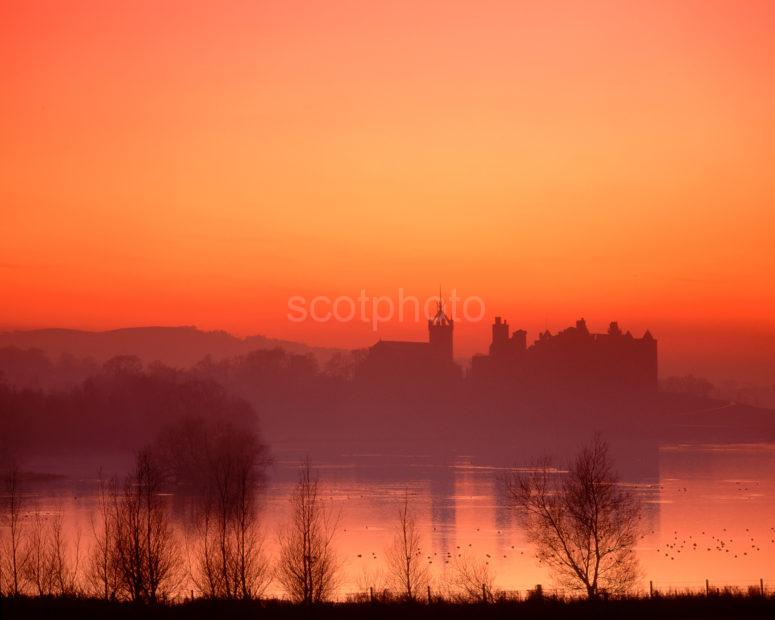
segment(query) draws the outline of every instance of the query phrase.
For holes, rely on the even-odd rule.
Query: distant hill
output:
[[[279,347],[291,353],[314,355],[322,363],[341,350],[307,346],[297,342],[275,339],[260,335],[239,338],[224,331],[203,331],[191,326],[169,327],[152,326],[101,331],[89,331],[59,328],[0,332],[0,348],[11,346],[23,349],[32,348],[40,349],[52,357],[68,354],[81,358],[90,357],[100,362],[117,355],[135,355],[147,362],[158,361],[177,367],[188,367],[196,363],[208,354],[217,359],[243,354],[256,349],[271,349]]]

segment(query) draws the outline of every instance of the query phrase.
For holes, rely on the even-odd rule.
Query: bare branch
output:
[[[584,447],[569,466],[567,473],[559,473],[544,459],[532,473],[513,476],[507,480],[507,496],[517,510],[528,539],[535,546],[537,560],[549,568],[560,585],[585,592],[592,599],[602,591],[620,595],[633,587],[638,577],[638,564],[634,549],[639,533],[641,509],[636,497],[621,486],[612,466],[607,444],[597,435],[590,445]]]
[[[280,535],[280,554],[277,572],[278,580],[292,600],[306,604],[324,601],[333,595],[338,584],[339,563],[334,550],[333,541],[338,521],[338,515],[334,515],[319,495],[319,482],[317,476],[312,473],[310,461],[306,459],[299,468],[299,478],[291,498],[291,518],[286,528]]]

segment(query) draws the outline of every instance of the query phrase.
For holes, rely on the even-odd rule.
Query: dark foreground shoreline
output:
[[[402,620],[484,618],[555,619],[654,618],[658,619],[775,618],[775,596],[751,596],[722,594],[712,596],[682,595],[589,602],[581,600],[564,601],[553,599],[484,603],[462,603],[436,602],[430,604],[412,603],[335,603],[315,605],[307,607],[278,601],[236,601],[198,600],[175,604],[150,606],[82,598],[37,598],[27,597],[0,599],[0,620],[31,618],[84,619],[108,618],[114,620],[145,618],[164,620],[188,619],[265,618],[277,619],[316,618],[324,620],[398,618]]]

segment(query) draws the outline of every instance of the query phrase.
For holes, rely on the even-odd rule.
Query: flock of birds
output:
[[[442,561],[448,565],[450,561],[454,561],[455,557],[462,558],[463,554],[466,550],[466,546],[456,545],[456,549],[457,553],[450,551],[440,553],[436,552],[425,556],[428,564],[432,564],[434,560]],[[373,560],[378,560],[377,552],[372,551],[365,556]],[[487,558],[484,563],[487,564],[496,556],[486,552],[483,557]],[[415,552],[416,556],[422,557],[423,553],[421,549]],[[364,558],[364,553],[359,553],[355,556],[360,559]],[[467,548],[473,548],[473,543],[468,543]],[[503,559],[508,559],[508,554],[502,554]],[[524,550],[519,550],[519,555],[524,555]],[[511,549],[516,551],[516,547],[512,544]],[[480,528],[476,528],[478,532]]]
[[[750,529],[745,527],[745,534],[736,540],[728,533],[727,528],[722,528],[721,535],[710,534],[710,542],[704,541],[700,538],[695,539],[693,535],[686,537],[679,537],[678,531],[674,531],[674,535],[671,542],[664,543],[661,547],[656,547],[656,552],[671,560],[675,560],[682,553],[686,554],[696,552],[710,552],[724,554],[733,559],[760,552],[762,547],[755,537],[750,536]],[[770,528],[769,534],[775,536],[775,528]],[[701,536],[707,537],[706,531],[702,531]],[[775,538],[771,538],[769,543],[775,543]]]
[[[457,557],[461,559],[468,550],[474,550],[473,542],[468,544],[456,545],[454,551],[438,552],[424,555],[428,564],[432,564],[436,560],[448,564]],[[489,553],[485,553],[481,556],[486,559],[484,564],[488,564],[497,556],[502,555],[503,560],[509,558],[508,553],[501,554]],[[359,559],[367,558],[365,559],[377,560],[378,556],[375,551],[371,551],[365,554],[357,552],[356,557]],[[516,547],[515,545],[511,545],[511,549],[516,553],[518,551],[520,555],[525,555],[525,551]],[[415,551],[415,556],[423,556],[422,549]],[[482,528],[475,528],[475,532],[480,532]],[[498,535],[502,534],[502,530],[497,530]],[[347,528],[343,528],[343,533],[347,533]],[[433,531],[436,532],[437,528],[433,526]],[[369,530],[368,524],[364,529]],[[370,528],[373,530],[382,528]]]
[[[775,544],[775,527],[770,527],[763,539],[757,539],[748,527],[734,535],[726,528],[713,532],[706,529],[701,531],[699,535],[679,535],[678,531],[674,529],[672,538],[668,541],[664,541],[655,548],[658,556],[672,561],[697,553],[712,553],[726,560],[742,559],[756,554],[762,551],[762,546],[769,538],[769,543]],[[734,482],[736,492],[748,494],[744,499],[751,499],[760,483],[756,481],[744,481],[738,480]],[[685,487],[677,487],[673,491],[684,494],[689,493],[689,489]],[[653,529],[651,535],[656,534]],[[735,499],[741,499],[738,495]]]
[[[745,535],[737,540],[728,534],[727,528],[722,528],[721,535],[707,534],[704,529],[699,536],[690,535],[681,537],[676,529],[669,542],[664,542],[656,547],[656,552],[659,556],[674,561],[682,554],[686,555],[699,552],[710,552],[726,555],[727,559],[735,559],[745,557],[762,551],[761,544],[754,536],[750,536],[750,529],[745,527]],[[428,563],[432,564],[434,560],[442,561],[448,565],[456,557],[463,557],[464,552],[475,549],[472,542],[465,545],[456,545],[454,551],[434,552],[425,556]],[[482,557],[486,558],[485,564],[499,556],[508,560],[509,554],[484,553]],[[374,550],[366,554],[358,553],[356,557],[360,559],[366,557],[376,561],[379,557]],[[510,549],[515,555],[524,556],[526,551],[511,544]],[[771,527],[767,533],[774,537],[769,539],[770,543],[775,544],[775,527]],[[655,535],[657,530],[651,530],[651,535]],[[422,551],[417,551],[416,555],[421,555]],[[709,542],[707,536],[711,536]]]
[[[754,536],[749,528],[745,528],[743,532],[734,537],[725,527],[715,533],[705,529],[698,534],[680,535],[678,530],[674,530],[671,538],[667,541],[663,540],[658,543],[655,550],[658,557],[673,561],[699,553],[712,553],[721,555],[725,559],[740,559],[760,553],[763,545],[767,543],[775,544],[775,527],[770,527],[764,540]],[[448,564],[469,551],[478,551],[473,543],[456,545],[454,549],[430,554],[424,554],[425,559],[430,565],[435,561]],[[512,545],[506,553],[480,553],[486,564],[500,556],[506,561],[509,557],[509,550],[514,557],[525,556],[526,550]],[[367,553],[358,553],[356,558],[377,560],[379,555],[374,551]],[[737,492],[752,492],[752,488],[739,481],[736,486]],[[679,493],[689,493],[688,487],[678,487],[673,490]],[[656,530],[650,530],[650,536],[657,536]],[[660,490],[664,490],[664,485],[653,485]],[[481,533],[481,528],[475,528],[475,533]],[[499,536],[503,533],[500,529],[496,531]],[[421,556],[423,551],[417,551],[416,555]],[[648,534],[643,534],[640,539],[645,539]],[[434,527],[432,531],[436,532],[438,528]],[[533,554],[528,551],[528,557]]]

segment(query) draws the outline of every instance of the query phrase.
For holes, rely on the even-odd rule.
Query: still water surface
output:
[[[537,564],[505,501],[502,481],[505,470],[482,459],[460,455],[441,458],[422,454],[344,453],[335,458],[317,462],[323,493],[339,516],[336,546],[343,566],[341,596],[383,585],[385,549],[390,545],[399,500],[408,488],[424,540],[424,550],[438,587],[446,582],[453,564],[449,558],[461,553],[490,562],[498,589],[523,592],[539,583],[551,590],[551,577]],[[656,589],[704,589],[707,578],[711,585],[758,586],[762,578],[766,587],[775,591],[775,444],[750,444],[742,445],[665,445],[658,447],[656,474],[629,482],[645,502],[645,525],[638,551],[643,576],[642,587],[646,591],[650,580]],[[70,532],[80,531],[82,555],[89,544],[94,506],[93,479],[77,475],[56,483],[37,484],[30,492],[28,504],[44,511],[63,511]],[[271,469],[263,516],[268,553],[276,551],[277,534],[289,511],[288,497],[294,484],[297,459],[279,452]]]

